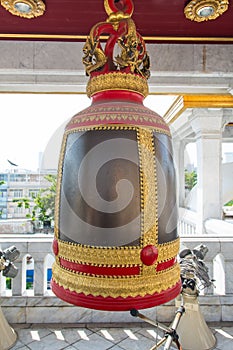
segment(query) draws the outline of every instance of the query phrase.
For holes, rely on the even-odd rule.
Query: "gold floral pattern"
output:
[[[100,75],[92,78],[88,82],[86,90],[89,97],[93,96],[95,93],[110,90],[124,90],[136,92],[146,97],[149,93],[148,86],[147,82],[145,78],[141,76],[132,74],[114,72]]]
[[[172,287],[179,281],[180,275],[180,269],[178,264],[176,264],[171,268],[162,272],[164,273],[149,274],[145,276],[131,277],[133,276],[116,277],[112,276],[111,278],[104,276],[98,276],[92,277],[79,274],[66,270],[55,264],[53,266],[53,278],[56,283],[64,288],[77,293],[83,293],[86,295],[109,297],[109,296],[114,298],[121,297],[125,298],[130,296],[131,297],[143,296],[150,294],[159,293],[162,291]]]
[[[128,247],[95,247],[82,245],[63,241],[58,239],[59,251],[59,256],[69,261],[81,263],[86,263],[92,265],[110,266],[114,267],[119,266],[132,266],[141,264],[140,253],[141,247],[132,246]],[[159,253],[158,258],[158,262],[162,262],[176,257],[179,251],[179,238],[174,241],[158,245],[158,249]]]

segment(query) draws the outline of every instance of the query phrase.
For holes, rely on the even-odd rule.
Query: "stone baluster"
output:
[[[5,294],[6,287],[6,283],[5,279],[2,275],[2,272],[0,275],[0,296],[4,296]]]
[[[45,288],[44,283],[45,278],[44,277],[45,273],[44,264],[44,256],[43,258],[37,259],[35,260],[34,265],[34,295],[36,296],[40,296],[44,295]]]
[[[16,266],[17,264],[18,271],[17,276],[13,279],[12,280],[12,296],[21,296],[23,292],[23,283],[22,285],[23,278],[22,280],[23,273],[25,273],[22,262],[22,259],[21,261],[17,261]]]
[[[232,294],[233,288],[233,260],[232,249],[232,245],[222,242],[221,245],[221,254],[222,254],[224,259],[225,277],[225,294],[227,295]]]

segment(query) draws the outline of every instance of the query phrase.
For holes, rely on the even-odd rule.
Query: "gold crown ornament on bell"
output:
[[[53,248],[56,259],[53,267],[52,290],[60,298],[72,304],[94,309],[118,311],[147,308],[165,303],[175,298],[181,291],[180,272],[177,256],[179,249],[179,241],[177,230],[176,184],[170,132],[168,126],[161,117],[143,105],[144,98],[148,95],[149,59],[143,39],[137,31],[131,16],[133,12],[132,0],[105,0],[104,4],[108,17],[106,21],[98,23],[92,28],[83,49],[84,55],[83,60],[89,80],[87,87],[87,94],[92,100],[91,106],[75,115],[66,126],[60,155],[56,209],[55,232]],[[104,36],[105,46],[100,42]]]

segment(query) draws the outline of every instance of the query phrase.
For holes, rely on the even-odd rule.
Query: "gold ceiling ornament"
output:
[[[193,0],[188,3],[184,9],[184,13],[186,17],[187,18],[194,21],[199,22],[201,22],[209,20],[213,20],[215,19],[224,13],[228,8],[228,4],[229,4],[228,0]]]
[[[8,11],[12,14],[21,17],[30,19],[36,17],[43,15],[45,11],[45,3],[41,0],[1,0],[1,5]]]

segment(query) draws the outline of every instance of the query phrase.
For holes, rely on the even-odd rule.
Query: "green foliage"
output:
[[[35,211],[39,211],[39,215],[38,216],[39,220],[43,222],[47,220],[54,220],[55,203],[56,189],[57,179],[55,175],[47,175],[46,174],[45,179],[51,183],[50,187],[46,189],[41,189],[38,194],[34,198],[34,202],[35,204],[34,209]]]
[[[33,282],[26,282],[26,290],[33,289]]]
[[[18,199],[17,198],[13,199],[13,202],[17,202],[18,204],[16,205],[20,208],[23,208],[28,209],[28,213],[26,214],[26,218],[31,218],[33,222],[34,221],[36,220],[36,214],[33,206],[33,208],[30,207],[30,199],[28,198],[22,198]]]
[[[55,202],[56,190],[56,186],[57,180],[56,175],[45,175],[45,179],[50,182],[50,186],[46,189],[42,189],[35,195],[34,193],[32,196],[34,203],[33,207],[29,206],[31,201],[30,198],[26,198],[14,199],[13,202],[18,202],[18,207],[22,207],[29,210],[25,217],[30,218],[34,221],[38,220],[43,223],[48,220],[49,221],[54,220]]]
[[[185,172],[185,187],[189,190],[191,190],[197,183],[197,175],[196,171],[188,172],[186,169]]]
[[[12,288],[12,279],[10,277],[6,277],[6,288],[7,290],[11,290]],[[33,282],[26,282],[26,287],[27,291],[29,289],[33,289]]]
[[[233,199],[231,200],[225,204],[223,205],[226,206],[233,206]]]
[[[10,290],[11,288],[11,281],[12,281],[10,277],[6,277],[6,289]]]

